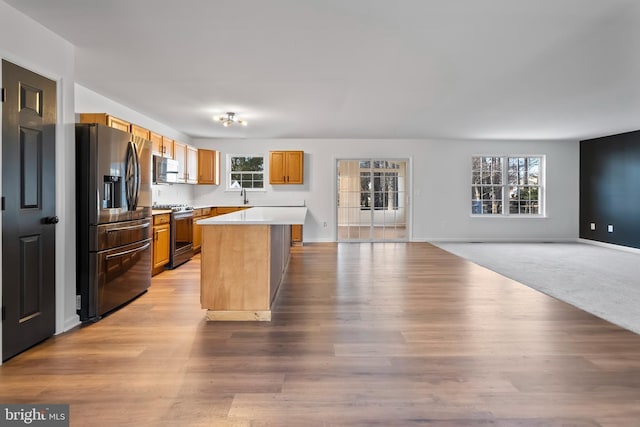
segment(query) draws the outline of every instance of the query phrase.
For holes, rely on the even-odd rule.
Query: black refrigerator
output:
[[[128,133],[99,124],[76,124],[76,137],[77,279],[76,308],[81,321],[95,321],[145,292],[151,284],[151,247],[152,243],[151,194],[151,142]]]

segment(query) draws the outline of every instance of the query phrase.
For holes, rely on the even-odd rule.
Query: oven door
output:
[[[93,317],[99,317],[112,310],[128,302],[145,291],[151,284],[151,238],[142,241],[91,254],[91,270],[96,288],[95,293],[95,300],[96,313]]]
[[[175,218],[175,251],[179,252],[183,251],[190,246],[192,246],[193,240],[193,213],[185,214],[180,213],[178,214],[174,214]]]
[[[171,250],[170,267],[174,268],[191,259],[193,255],[193,211],[187,212],[175,212],[172,214],[171,233]]]

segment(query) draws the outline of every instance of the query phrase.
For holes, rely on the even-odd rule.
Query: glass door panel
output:
[[[355,160],[337,160],[337,193],[338,241],[406,241],[408,236],[407,231],[407,216],[408,212],[407,193],[407,160],[375,159],[359,159]]]

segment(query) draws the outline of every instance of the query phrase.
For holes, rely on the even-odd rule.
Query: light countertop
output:
[[[152,215],[170,214],[173,211],[170,209],[152,209]]]
[[[240,207],[244,208],[259,207],[305,207],[304,203],[266,203],[268,202],[260,203],[249,203],[244,205],[241,200],[237,203],[212,203],[204,205],[194,205],[193,208],[196,209],[214,207]]]
[[[244,225],[248,224],[275,225],[283,225],[304,224],[307,211],[307,207],[254,207],[247,209],[227,214],[204,219],[197,221],[198,225],[214,225],[229,224]]]

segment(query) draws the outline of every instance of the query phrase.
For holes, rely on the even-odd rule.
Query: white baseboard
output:
[[[323,239],[304,239],[303,243],[337,243],[337,241],[333,239],[327,238]]]
[[[435,243],[439,242],[446,243],[573,243],[578,242],[579,239],[575,238],[540,237],[530,238],[526,238],[500,237],[502,238],[472,237],[450,238],[444,237],[433,237],[429,238],[413,238],[409,240],[409,242],[420,243]],[[338,243],[335,239],[306,239],[303,243]]]
[[[602,242],[586,239],[579,238],[577,240],[578,242],[592,245],[597,246],[633,253],[640,254],[640,249],[625,246],[621,245],[618,245]]]
[[[529,238],[514,238],[505,237],[495,238],[479,237],[453,238],[433,237],[435,238],[419,239],[411,240],[417,242],[426,242],[435,243],[439,242],[446,243],[573,243],[578,242],[576,238],[541,237]]]
[[[64,325],[64,329],[61,333],[68,331],[80,325],[82,323],[79,321],[79,317],[77,314],[65,319]]]

